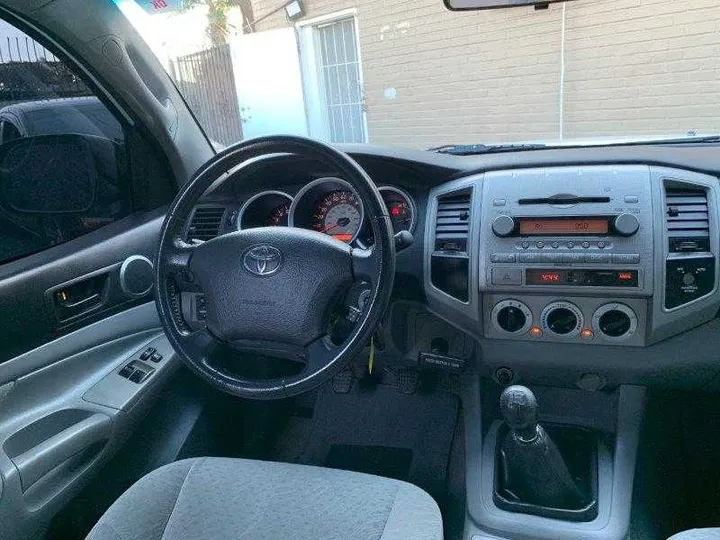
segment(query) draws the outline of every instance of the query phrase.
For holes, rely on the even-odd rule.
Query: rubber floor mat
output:
[[[454,432],[458,418],[459,402],[455,395],[442,392],[427,394],[406,395],[398,393],[395,388],[380,385],[372,389],[354,388],[349,394],[335,394],[329,386],[324,387],[318,398],[307,444],[299,457],[298,462],[359,471],[384,476],[399,477],[422,488],[439,501],[445,497],[449,456]]]

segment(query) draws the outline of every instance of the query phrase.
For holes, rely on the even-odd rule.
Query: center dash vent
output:
[[[216,237],[219,233],[223,218],[225,214],[225,207],[197,207],[194,213],[187,233],[187,240],[193,240],[191,239],[206,241]]]
[[[670,252],[695,251],[709,251],[709,220],[707,194],[703,189],[667,188],[666,193],[666,222]]]
[[[439,196],[435,230],[435,251],[444,252],[467,252],[467,242],[469,233],[471,204],[471,190],[468,189]]]

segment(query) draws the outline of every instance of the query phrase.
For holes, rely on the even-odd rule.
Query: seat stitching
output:
[[[397,488],[388,512],[386,518],[385,523],[382,530],[376,540],[381,540],[383,537],[387,528],[392,512],[396,504],[397,500],[401,487],[402,486],[398,486]]]
[[[177,496],[172,510],[169,516],[162,533],[160,539],[161,540],[165,539],[165,534],[174,514],[184,490],[188,479],[193,471],[197,467],[204,462],[208,458],[200,458],[193,464],[186,474]]]

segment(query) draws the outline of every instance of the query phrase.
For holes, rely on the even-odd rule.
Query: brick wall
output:
[[[306,20],[352,7],[357,9],[370,141],[375,143],[422,147],[446,143],[559,138],[560,134],[561,73],[563,4],[555,4],[543,12],[528,8],[456,13],[446,11],[441,0],[303,0]],[[610,135],[720,131],[720,3],[716,0],[576,0],[565,4],[565,72],[563,102],[563,131],[565,138]],[[257,23],[256,31],[288,26],[283,10]],[[257,19],[283,3],[278,0],[252,0],[254,14]],[[386,89],[394,89],[395,99],[386,98]]]

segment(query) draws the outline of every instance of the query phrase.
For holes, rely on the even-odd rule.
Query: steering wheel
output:
[[[178,355],[193,372],[220,390],[241,397],[255,399],[274,399],[292,396],[317,387],[342,369],[347,362],[361,351],[388,306],[395,272],[395,248],[392,225],[380,193],[366,172],[348,155],[328,145],[305,138],[290,136],[269,136],[241,142],[226,149],[209,160],[180,191],[172,203],[162,226],[155,268],[156,304],[163,329]],[[363,204],[365,218],[370,226],[376,243],[369,249],[358,249],[319,232],[289,227],[263,227],[229,233],[199,244],[188,243],[185,239],[186,224],[194,207],[210,185],[227,172],[249,160],[273,154],[292,154],[316,159],[333,168],[351,185]],[[370,283],[370,294],[354,327],[341,344],[332,343],[328,333],[328,318],[339,296],[359,281]],[[302,368],[294,375],[265,379],[238,375],[232,369],[232,362],[242,361],[242,355],[228,355],[228,351],[260,355],[268,362],[281,358],[302,362]],[[199,290],[204,293],[207,313],[204,328],[192,330],[182,317],[181,293]]]

